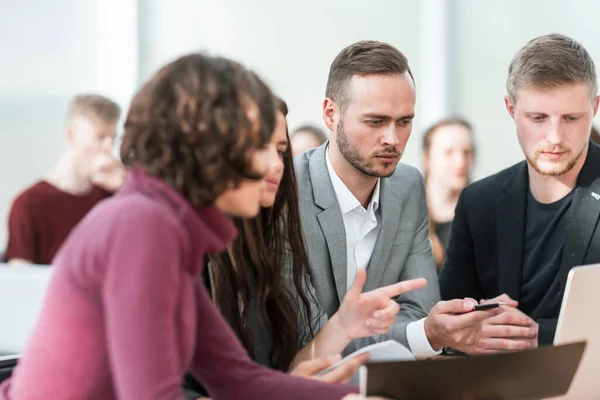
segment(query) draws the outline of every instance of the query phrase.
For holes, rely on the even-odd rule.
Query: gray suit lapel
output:
[[[318,220],[326,240],[331,260],[331,265],[335,281],[339,301],[341,302],[345,295],[347,288],[347,256],[345,232],[343,226],[340,230],[340,224],[344,224],[341,220],[341,214],[339,206],[326,209],[318,215]]]
[[[347,255],[345,231],[341,212],[329,174],[326,163],[325,154],[327,147],[327,143],[316,150],[310,157],[309,169],[315,204],[324,210],[317,215],[321,230],[325,238],[330,257],[331,265],[339,301],[341,302],[347,290]]]
[[[380,198],[381,226],[372,256],[367,271],[367,278],[364,291],[369,291],[378,288],[381,282],[383,274],[387,266],[385,264],[389,259],[400,220],[400,213],[401,209],[400,198],[393,190],[388,180],[382,177],[380,187]]]

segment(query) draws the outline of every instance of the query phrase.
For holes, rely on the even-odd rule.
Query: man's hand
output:
[[[479,342],[482,332],[482,322],[503,312],[503,308],[497,308],[484,311],[473,311],[473,308],[477,303],[474,299],[466,298],[464,300],[458,299],[447,301],[440,301],[434,306],[425,320],[424,325],[426,335],[432,348],[437,351],[441,350],[445,346],[461,351],[468,347],[473,346]]]
[[[331,383],[347,383],[363,364],[367,362],[370,358],[370,353],[367,352],[359,355],[344,363],[328,373],[318,377],[317,374],[340,360],[340,355],[314,359],[301,362],[290,373],[290,375],[315,379]]]
[[[364,293],[362,292],[366,279],[366,271],[358,268],[355,280],[345,296],[335,317],[339,320],[340,326],[346,333],[349,339],[353,339],[388,333],[395,321],[395,317],[401,308],[393,298],[412,290],[422,288],[427,285],[427,281],[421,278],[400,282]]]
[[[111,155],[103,153],[98,155],[97,155],[93,161],[93,173],[91,177],[91,180],[93,184],[106,190],[106,191],[113,192],[117,191],[123,183],[126,171],[124,166]]]
[[[529,317],[516,308],[518,303],[505,294],[492,299],[481,300],[481,304],[503,301],[509,303],[510,307],[504,307],[505,312],[490,319],[484,321],[481,335],[477,343],[463,351],[470,354],[495,353],[493,352],[523,350],[538,347],[538,324]]]

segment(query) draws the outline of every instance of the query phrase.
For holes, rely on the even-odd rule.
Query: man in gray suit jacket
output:
[[[294,160],[298,179],[301,215],[307,241],[312,279],[319,303],[329,318],[337,311],[359,268],[367,270],[367,278],[364,290],[371,290],[401,281],[422,277],[429,281],[426,288],[405,293],[396,298],[401,308],[390,333],[355,340],[346,351],[352,351],[371,343],[392,338],[408,346],[417,357],[428,357],[439,353],[443,346],[454,346],[460,343],[476,341],[481,332],[481,321],[502,311],[472,311],[476,301],[470,299],[439,302],[439,289],[429,236],[429,224],[424,185],[420,174],[415,168],[398,163],[412,130],[416,94],[413,77],[405,57],[394,47],[380,42],[362,41],[345,48],[333,61],[329,74],[323,111],[324,121],[330,131],[330,142],[302,154]]]

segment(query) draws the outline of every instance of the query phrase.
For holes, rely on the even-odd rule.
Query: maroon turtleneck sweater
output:
[[[241,344],[212,301],[200,279],[204,255],[222,251],[235,235],[235,228],[229,219],[215,208],[196,210],[175,189],[137,168],[130,173],[122,189],[112,198],[101,203],[73,230],[54,260],[54,272],[41,314],[12,378],[0,385],[0,399],[26,400],[31,399],[102,399],[163,400],[182,399],[182,379],[186,371],[191,371],[215,399],[261,399],[338,399],[358,389],[352,386],[327,384],[270,370],[251,361]]]

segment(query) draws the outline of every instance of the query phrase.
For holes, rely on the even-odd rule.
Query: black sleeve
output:
[[[459,298],[469,297],[479,300],[484,297],[483,291],[480,284],[475,267],[475,257],[473,240],[473,236],[468,224],[466,212],[467,212],[465,193],[468,189],[465,189],[460,195],[455,212],[455,216],[452,223],[448,247],[446,252],[443,266],[440,272],[440,288],[442,300],[447,300]]]
[[[557,318],[541,318],[536,321],[539,325],[538,336],[538,345],[552,345],[554,341],[554,338],[557,325]]]

